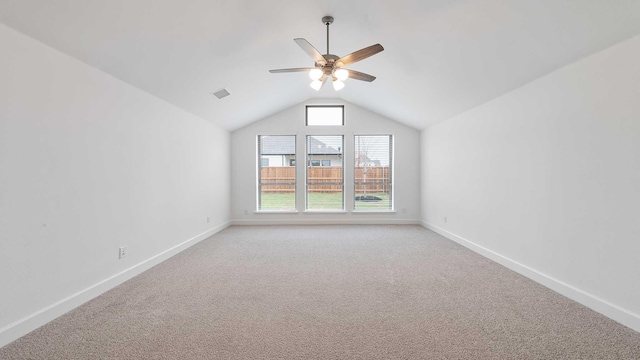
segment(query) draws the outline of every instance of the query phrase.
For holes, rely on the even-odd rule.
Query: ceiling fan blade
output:
[[[325,75],[321,78],[322,84],[321,88],[326,84],[330,82],[330,77]]]
[[[323,65],[327,63],[327,61],[319,51],[309,43],[306,39],[302,38],[297,38],[293,40],[309,55],[313,58],[315,62]]]
[[[345,56],[337,60],[336,63],[340,66],[346,66],[369,57],[378,53],[384,50],[384,49],[380,44],[377,44],[364,48]]]
[[[277,73],[296,72],[303,72],[307,71],[307,72],[315,68],[287,68],[285,69],[277,69],[269,70],[270,73]]]
[[[352,79],[370,82],[374,81],[377,77],[368,74],[352,70],[345,69],[349,72],[349,78]]]

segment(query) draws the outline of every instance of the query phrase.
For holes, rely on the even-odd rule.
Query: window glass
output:
[[[321,136],[306,136],[307,167],[306,176],[306,210],[344,210],[343,158],[344,138],[342,135]],[[324,161],[329,161],[330,166],[319,166]]]
[[[355,157],[354,162],[355,166],[354,173],[354,210],[370,211],[393,210],[393,188],[392,183],[393,167],[393,140],[391,135],[378,135],[374,136],[356,135],[354,141],[355,146],[354,151]]]
[[[258,211],[294,211],[296,208],[296,194],[295,149],[296,139],[295,135],[275,136],[258,135],[258,140],[258,176],[257,207]]]
[[[306,106],[306,126],[344,126],[344,106],[329,106],[325,105],[319,106]]]

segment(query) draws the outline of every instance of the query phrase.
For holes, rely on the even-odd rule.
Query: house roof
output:
[[[295,136],[262,136],[260,139],[260,146],[261,154],[266,155],[295,155]]]
[[[322,138],[322,136],[308,136],[307,150],[308,154],[313,155],[338,155],[342,154],[342,149],[333,147],[318,139],[319,137]]]
[[[262,136],[260,139],[260,149],[262,155],[295,155],[295,136]],[[308,138],[309,143],[307,144],[308,154],[315,155],[339,155],[343,153],[340,150],[326,144],[313,135]]]
[[[322,0],[318,1],[275,0],[262,2],[250,0],[222,1],[93,0],[21,1],[0,0],[0,22],[221,127],[234,130],[311,98],[339,98],[420,130],[502,95],[557,69],[640,33],[640,2],[636,0],[597,1],[577,0],[535,0],[513,1],[485,0],[403,0],[388,2]],[[294,43],[293,38],[303,37],[325,54],[326,30],[320,19],[330,14],[336,19],[331,28],[331,53],[343,56],[363,47],[378,43],[384,45],[385,51],[348,67],[378,77],[371,83],[348,79],[343,90],[336,92],[328,85],[317,93],[308,86],[310,81],[305,73],[270,74],[269,69],[313,66],[312,59]],[[220,100],[209,94],[224,88],[232,94]]]

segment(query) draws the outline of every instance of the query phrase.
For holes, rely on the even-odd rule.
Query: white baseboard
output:
[[[223,230],[232,224],[228,221],[220,225],[181,243],[131,267],[121,272],[116,274],[47,307],[0,329],[0,348],[47,323],[128,280],[173,256],[216,233]]]
[[[422,221],[414,219],[378,219],[374,218],[364,219],[351,218],[347,219],[314,219],[312,215],[301,219],[279,219],[275,218],[263,219],[235,219],[231,220],[231,225],[260,225],[258,226],[267,225],[420,225]]]
[[[422,220],[421,225],[457,243],[524,276],[583,305],[597,312],[634,330],[640,333],[640,315],[634,313],[609,302],[575,287],[515,261],[500,254],[446,230]]]

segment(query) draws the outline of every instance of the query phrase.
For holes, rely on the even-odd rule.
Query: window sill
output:
[[[397,211],[379,210],[353,210],[349,213],[357,214],[397,214]],[[304,214],[347,214],[349,211],[331,210],[325,210],[327,211],[319,210],[309,210],[301,212]],[[269,210],[265,210],[261,211],[254,211],[253,214],[297,214],[301,211],[291,211],[283,210],[285,211]]]
[[[275,210],[262,210],[260,211],[254,211],[254,214],[295,214],[299,213],[299,212],[295,210],[293,211],[285,210],[281,211]]]
[[[343,211],[337,210],[329,210],[325,211],[319,210],[309,210],[302,212],[305,214],[347,214],[347,211],[341,210]]]
[[[397,212],[398,211],[390,210],[353,210],[352,213],[357,214],[396,214]]]

